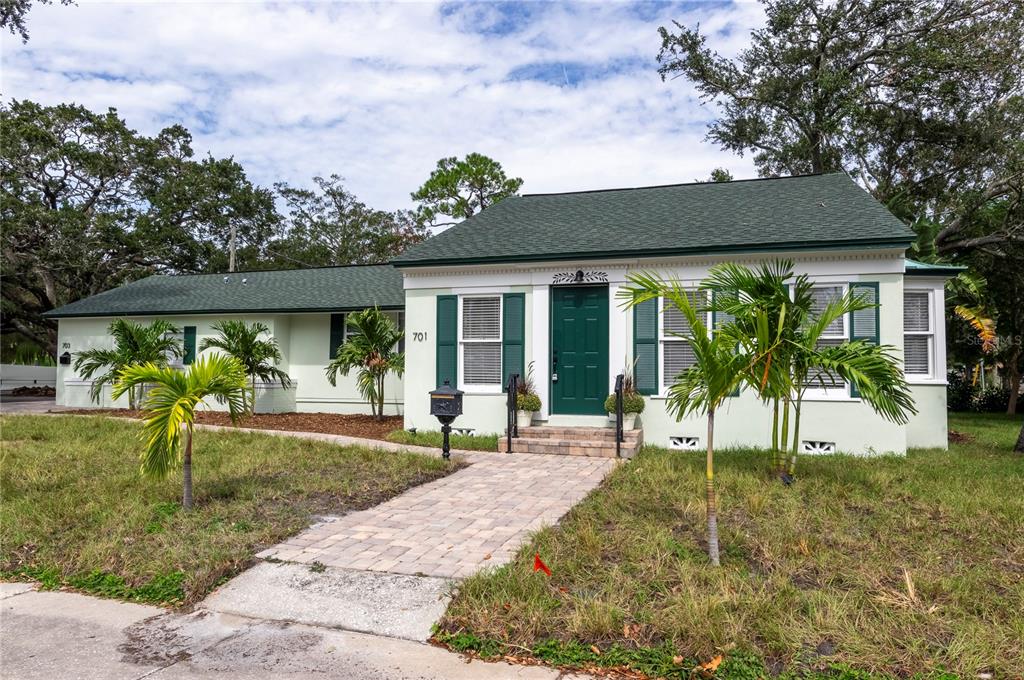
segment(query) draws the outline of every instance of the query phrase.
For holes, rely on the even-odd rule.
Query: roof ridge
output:
[[[521,194],[519,198],[602,193],[641,190],[706,185],[725,185],[743,182],[751,182],[772,181],[841,175],[849,177],[845,170],[825,173],[810,173],[777,177],[759,177],[735,179],[727,182],[700,181],[629,187],[567,191],[563,192],[549,192]]]
[[[229,276],[239,274],[251,274],[281,272],[304,271],[309,271],[329,269],[339,269],[369,267],[393,267],[390,261],[381,263],[361,263],[342,265],[329,265],[313,267],[302,267],[244,270],[237,270],[233,272],[214,272],[180,273],[169,274],[165,273],[155,273],[140,280],[154,276],[175,277],[223,276]]]

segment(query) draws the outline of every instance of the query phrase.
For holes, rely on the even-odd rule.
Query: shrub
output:
[[[977,394],[977,389],[972,383],[970,377],[964,373],[959,371],[950,371],[947,376],[948,383],[947,392],[947,406],[949,411],[963,412],[972,410],[973,402]]]
[[[623,412],[637,414],[644,412],[645,402],[642,396],[635,392],[628,392],[623,394]],[[607,413],[615,413],[616,404],[615,393],[608,396],[605,402],[605,409]]]
[[[541,410],[541,401],[538,395],[531,393],[519,393],[517,396],[517,406],[518,410],[536,412]]]
[[[1004,412],[1008,409],[1010,394],[1010,389],[999,386],[989,386],[980,392],[974,397],[973,404],[973,410],[982,413],[997,413]]]

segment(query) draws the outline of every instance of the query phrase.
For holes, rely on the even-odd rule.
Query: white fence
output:
[[[37,366],[6,364],[0,364],[0,390],[7,391],[24,386],[56,386],[56,366]]]

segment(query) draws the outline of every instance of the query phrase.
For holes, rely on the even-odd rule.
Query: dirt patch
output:
[[[949,443],[960,443],[958,444],[968,443],[974,440],[974,437],[969,434],[950,429],[948,432],[948,439]]]
[[[275,414],[258,414],[241,418],[233,426],[245,428],[343,435],[381,440],[385,440],[387,434],[403,427],[403,418],[399,416],[388,416],[379,421],[371,415],[346,415],[322,413],[277,413]],[[109,415],[121,417],[140,418],[146,417],[144,411],[123,409],[82,409],[62,412],[80,415]],[[199,411],[196,415],[196,422],[209,425],[232,426],[230,418],[226,412],[208,411]]]

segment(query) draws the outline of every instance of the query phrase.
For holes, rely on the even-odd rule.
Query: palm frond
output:
[[[246,376],[244,368],[235,358],[214,354],[199,359],[184,372],[152,363],[130,366],[122,370],[112,392],[115,400],[132,388],[143,385],[152,385],[145,398],[144,408],[149,414],[144,426],[143,435],[146,445],[140,457],[142,474],[150,477],[163,478],[181,462],[181,431],[183,427],[191,428],[194,422],[196,406],[205,398],[211,396],[227,404],[233,421],[245,411],[244,395]]]

